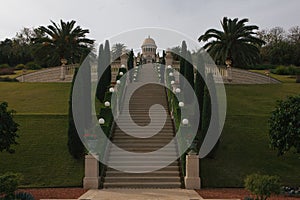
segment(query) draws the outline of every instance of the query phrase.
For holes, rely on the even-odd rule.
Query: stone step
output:
[[[177,151],[163,151],[159,153],[159,155],[164,156],[171,156],[176,157],[174,156],[178,157],[178,155]],[[111,151],[110,149],[109,156],[128,156],[128,153],[126,152],[113,151],[113,148]]]
[[[179,188],[181,187],[181,183],[179,182],[145,182],[147,183],[141,182],[134,182],[114,183],[107,183],[105,182],[103,186],[105,188]]]
[[[130,128],[130,131],[135,132],[140,131],[140,129],[134,129],[134,127],[132,127],[132,125],[128,123],[120,123],[122,127]],[[173,129],[173,124],[169,123],[170,124],[166,124],[163,128],[163,130],[168,131],[168,130],[172,131]],[[143,131],[152,132],[153,132],[153,127],[145,126],[143,127]],[[153,125],[156,126],[158,128],[162,127],[159,125]],[[122,130],[118,128],[120,127],[116,127],[116,130],[119,130],[117,129]]]
[[[133,167],[140,166],[138,167],[147,166],[163,166],[161,167],[170,166],[178,166],[178,162],[176,161],[170,164],[170,162],[162,161],[148,161],[144,159],[145,160],[111,160],[111,158],[108,162],[108,165],[111,166],[122,166]]]
[[[130,170],[132,170],[132,172],[144,170],[146,171],[151,170],[153,170],[153,168],[157,168],[157,165],[152,165],[154,166],[147,165],[149,166],[132,166],[131,165]],[[179,171],[179,166],[163,166],[163,167],[158,170],[160,171]],[[128,169],[128,166],[118,166],[118,170],[117,170],[110,168],[106,170],[108,171],[118,171],[123,169],[126,170]]]
[[[166,143],[158,143],[142,142],[134,142],[130,143],[126,142],[117,142],[114,140],[113,139],[114,144],[115,144],[122,148],[126,148],[126,149],[130,147],[139,148],[143,149],[144,148],[160,148],[166,145]],[[175,148],[176,146],[176,144],[172,142],[173,143],[168,144],[168,147],[166,148]]]
[[[105,179],[106,183],[120,183],[137,182],[143,182],[141,183],[150,182],[156,182],[160,183],[169,182],[180,182],[180,177],[178,176],[169,176],[163,177],[165,176],[157,177],[149,177],[145,176],[133,177],[123,176],[125,177],[119,176],[121,177],[106,177]]]
[[[160,171],[160,170],[152,172],[146,173],[126,173],[119,171],[109,171],[109,169],[106,173],[106,177],[165,177],[180,176],[180,172],[178,171]]]
[[[124,150],[132,152],[140,153],[153,152],[158,150],[162,148],[163,147],[142,147],[144,148],[138,147],[139,148],[133,147],[122,147]],[[164,147],[163,151],[166,152],[176,152],[176,148],[175,150],[174,147]],[[112,148],[111,151],[117,151]]]
[[[154,161],[159,161],[163,160],[164,161],[168,161],[173,160],[174,156],[160,155],[144,155],[136,156],[132,156],[126,155],[128,156],[122,155],[123,156],[117,155],[110,155],[109,160],[118,160],[122,161],[131,160],[137,159],[135,160],[142,160],[144,159]]]
[[[113,143],[117,144],[128,143],[132,144],[139,143],[160,144],[167,144],[171,141],[170,138],[165,139],[157,138],[151,139],[153,138],[147,138],[137,139],[139,138],[133,139],[119,139],[114,138],[113,141]]]

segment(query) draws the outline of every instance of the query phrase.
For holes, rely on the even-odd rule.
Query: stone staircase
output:
[[[60,75],[61,77],[61,67],[54,67],[50,68],[44,69],[34,72],[30,73],[17,77],[17,81],[18,80],[21,82],[71,82],[73,77],[73,73],[71,74],[66,74],[64,80],[61,80]]]
[[[181,188],[181,177],[179,161],[173,162],[175,155],[177,158],[177,143],[171,141],[175,134],[172,120],[168,112],[167,98],[164,87],[156,84],[150,84],[142,86],[143,82],[136,82],[128,85],[125,99],[128,99],[129,107],[124,107],[117,121],[117,125],[114,131],[112,140],[115,145],[127,151],[141,154],[134,157],[118,151],[116,147],[112,146],[109,151],[108,162],[108,166],[114,166],[125,170],[121,171],[111,168],[107,169],[103,187],[106,188]],[[158,81],[152,64],[145,64],[140,71],[139,80],[146,81]],[[149,108],[155,104],[159,104],[165,108],[163,109],[151,111],[151,120],[149,114]],[[121,130],[119,126],[127,128],[132,134],[136,134],[140,137],[134,137]],[[143,131],[137,127],[133,127],[129,124],[130,120],[130,116],[137,125],[143,127]],[[163,151],[158,155],[144,155],[155,151],[163,147]],[[151,137],[147,137],[154,132],[156,128],[161,131]],[[153,166],[162,168],[156,171],[152,171]],[[166,121],[161,129],[161,122],[166,119]],[[151,128],[144,127],[151,123]],[[130,93],[135,90],[133,94],[129,99]],[[123,172],[129,170],[133,173]],[[164,147],[167,143],[169,147]],[[143,172],[141,173],[134,173],[135,172]],[[140,88],[136,90],[139,86]]]
[[[232,80],[233,81],[229,82],[226,80],[224,80],[224,83],[227,84],[274,84],[279,83],[281,82],[273,78],[260,74],[253,72],[252,72],[245,70],[234,68],[232,68]]]

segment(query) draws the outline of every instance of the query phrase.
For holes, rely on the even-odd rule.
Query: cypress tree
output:
[[[105,69],[104,74],[105,80],[103,84],[104,84],[106,89],[111,85],[111,64],[110,66],[111,60],[111,54],[109,42],[108,40],[105,41],[104,52],[104,56],[105,54],[104,61],[105,59],[104,63],[105,65],[103,66],[107,68]]]
[[[186,53],[187,60],[185,61],[184,74],[184,75],[186,79],[194,90],[194,68],[192,62],[191,64],[192,60],[192,57],[190,51],[187,51],[187,55]]]
[[[134,54],[132,48],[130,52],[129,51],[129,56],[127,62],[128,69],[129,73],[129,77],[131,83],[132,82],[133,76],[133,70],[130,70],[134,68]]]
[[[187,46],[185,41],[182,41],[182,45],[180,55],[180,74],[183,76],[184,76],[185,72],[185,61],[187,50]],[[180,85],[181,89],[183,86],[183,77],[179,77],[181,78],[179,79]]]
[[[211,122],[212,110],[212,104],[211,97],[216,95],[216,88],[213,86],[209,92],[207,86],[205,86],[204,93],[203,107],[202,118],[202,123],[201,134],[200,145],[202,144],[207,133],[209,126]],[[207,156],[209,158],[213,158],[215,157],[215,153],[217,149],[219,144],[219,139],[216,144],[211,151]],[[209,73],[207,76],[207,83],[210,85],[214,85],[214,82],[212,73]],[[212,125],[215,127],[219,127],[218,120],[218,113],[213,113],[216,118],[215,117],[216,122],[217,123]],[[218,110],[218,109],[219,108],[215,109]],[[219,105],[214,105],[217,106]]]
[[[164,50],[163,49],[163,53],[160,67],[161,79],[161,83],[164,83],[165,75],[165,63],[166,65],[165,58],[166,54]]]
[[[98,63],[97,67],[98,79],[99,81],[97,85],[96,96],[98,100],[102,101],[104,98],[105,91],[104,89],[106,88],[102,87],[101,80],[101,73],[103,76],[103,71],[104,67],[103,62],[104,52],[103,45],[102,43],[99,47],[98,56]]]
[[[195,93],[197,97],[199,108],[199,113],[202,113],[203,109],[204,93],[205,83],[204,79],[201,74],[206,75],[205,74],[205,66],[203,60],[203,58],[201,54],[198,54],[197,61],[197,68],[195,84]],[[200,116],[198,129],[199,131],[197,132],[200,132],[202,125],[202,120],[203,116],[201,114]],[[198,73],[199,70],[201,73],[200,75],[199,71]]]
[[[110,53],[110,47],[108,39],[107,41],[106,39],[104,49],[102,43],[99,48],[98,63],[98,75],[100,79],[98,83],[96,95],[98,99],[102,102],[104,101],[105,91],[106,93],[107,89],[111,84],[111,69],[110,62],[111,58]],[[102,72],[102,76],[100,77],[100,75]]]
[[[78,159],[82,157],[84,153],[84,147],[81,141],[77,131],[75,125],[73,117],[72,106],[72,98],[74,83],[78,72],[78,68],[75,68],[75,70],[72,82],[70,95],[69,99],[69,103],[68,126],[68,143],[67,141],[68,149],[70,154],[73,158]]]

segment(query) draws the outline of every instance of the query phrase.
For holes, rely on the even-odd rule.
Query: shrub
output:
[[[33,62],[28,62],[26,65],[26,69],[35,70],[41,69],[41,66],[36,63],[32,61]]]
[[[10,65],[8,64],[0,64],[0,69],[5,68],[10,68]]]
[[[243,68],[245,69],[258,70],[263,70],[274,69],[278,66],[275,65],[265,64],[261,64],[257,65],[251,65]]]
[[[245,188],[250,191],[253,195],[256,195],[256,199],[259,200],[265,200],[271,196],[271,194],[279,194],[280,192],[279,176],[278,178],[277,176],[261,175],[256,173],[254,174],[248,175],[245,180]]]
[[[269,127],[270,125],[269,131],[270,143],[271,147],[278,150],[278,155],[282,155],[288,151],[293,147],[300,155],[300,128],[299,130],[300,122],[300,95],[288,97],[288,99],[284,101],[278,101],[277,105],[274,111],[273,111],[269,120]]]
[[[14,79],[7,77],[2,77],[4,78],[0,77],[0,82],[20,82],[18,80],[14,78]]]
[[[14,69],[12,68],[0,68],[0,75],[8,75],[15,74],[14,71]]]
[[[295,75],[297,73],[298,69],[297,67],[291,66],[288,67],[284,66],[279,66],[275,69],[271,70],[272,73],[280,75]]]
[[[18,144],[15,139],[19,137],[17,133],[19,125],[14,121],[13,116],[13,114],[16,112],[13,110],[8,110],[8,104],[7,102],[3,102],[1,103],[0,104],[0,152],[1,152],[5,151],[10,153],[14,153],[15,151],[16,150],[12,149],[12,145],[14,145]]]
[[[15,70],[22,70],[27,67],[23,64],[19,64],[15,66]]]
[[[19,192],[15,194],[15,199],[22,200],[34,200],[34,197],[29,193],[23,192]]]
[[[11,172],[0,176],[0,195],[5,195],[9,196],[13,195],[16,190],[17,190],[20,179],[20,174],[12,173]]]

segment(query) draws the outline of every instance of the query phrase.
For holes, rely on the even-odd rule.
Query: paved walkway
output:
[[[177,189],[106,189],[102,190],[90,190],[79,198],[80,199],[101,200],[199,200],[203,199],[203,198],[199,196],[197,192],[193,190]]]

